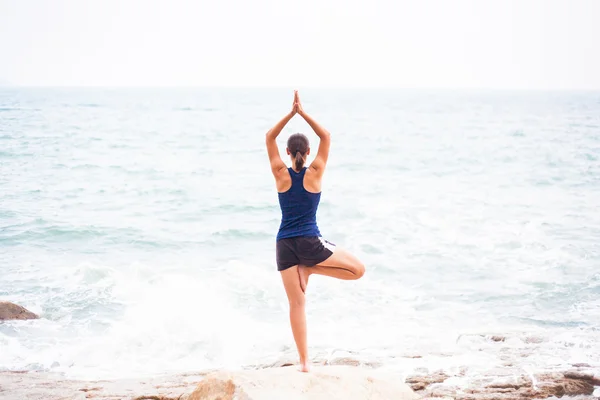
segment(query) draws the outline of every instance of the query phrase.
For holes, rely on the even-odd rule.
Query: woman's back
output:
[[[291,179],[291,185],[288,190],[282,192],[278,192],[279,202],[282,213],[282,217],[277,239],[304,236],[320,236],[320,232],[317,225],[316,216],[321,195],[321,192],[316,193],[308,191],[304,184],[307,168],[303,167],[298,173],[292,168],[287,169]]]

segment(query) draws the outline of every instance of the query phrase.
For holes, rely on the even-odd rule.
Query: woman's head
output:
[[[287,144],[287,154],[290,155],[296,171],[302,169],[306,161],[306,157],[310,152],[309,142],[307,137],[303,134],[299,133],[296,133],[291,135],[288,139]]]

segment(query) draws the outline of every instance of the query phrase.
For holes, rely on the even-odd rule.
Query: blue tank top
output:
[[[283,193],[279,192],[278,194],[282,217],[280,227],[277,236],[277,240],[290,237],[309,236],[321,236],[316,221],[316,215],[321,195],[321,193],[312,193],[307,191],[303,185],[303,181],[306,170],[306,166],[299,172],[295,172],[292,168],[288,168],[292,183],[290,189]]]

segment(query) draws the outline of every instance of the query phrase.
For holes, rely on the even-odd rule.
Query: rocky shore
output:
[[[518,357],[528,356],[536,351],[536,345],[542,342],[541,338],[525,336],[522,341],[531,348],[521,349],[520,355],[506,356],[497,363],[492,363],[487,371],[473,371],[467,366],[443,370],[430,370],[421,366],[408,376],[388,371],[379,363],[366,363],[350,357],[316,360],[310,374],[299,373],[290,360],[283,360],[267,365],[258,365],[231,371],[202,371],[140,379],[126,379],[85,381],[68,379],[59,374],[46,372],[10,371],[0,372],[0,400],[73,400],[92,399],[123,400],[294,400],[298,399],[323,400],[392,400],[414,399],[493,400],[573,398],[579,400],[600,399],[600,368],[585,363],[539,368],[532,372],[519,367]],[[39,317],[22,307],[8,302],[0,302],[0,321],[11,319],[34,319]],[[508,338],[501,335],[478,335],[488,344],[502,346]],[[404,357],[417,360],[422,359],[418,354]]]
[[[576,365],[571,369],[562,372],[552,371],[531,374],[517,368],[495,368],[478,377],[466,377],[462,374],[450,375],[441,371],[430,373],[425,372],[408,377],[405,382],[422,398],[429,399],[477,400],[484,399],[488,400],[537,399],[572,397],[582,400],[587,399],[598,399],[600,395],[600,373],[586,365]]]
[[[0,373],[0,400],[58,400],[70,399],[74,400],[93,399],[122,400],[298,400],[306,399],[317,400],[389,400],[415,400],[420,397],[405,383],[385,377],[376,370],[351,366],[315,366],[309,374],[299,372],[295,366],[286,367],[213,372],[175,375],[142,380],[84,381],[67,380],[55,375],[40,373],[25,373],[8,372]]]
[[[404,378],[369,366],[358,366],[351,360],[339,360],[339,365],[316,365],[310,374],[299,373],[295,366],[278,366],[230,371],[211,371],[163,376],[144,379],[83,381],[66,379],[56,374],[36,372],[0,372],[0,400],[75,400],[92,399],[123,400],[251,400],[299,399],[390,400],[417,399],[492,400],[573,398],[580,400],[600,399],[600,372],[587,365],[574,365],[570,370],[538,373],[531,375],[513,368],[492,369],[483,375],[469,378],[464,372],[453,375],[440,371],[434,372],[422,371]]]

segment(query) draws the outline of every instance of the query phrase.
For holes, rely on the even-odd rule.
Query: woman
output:
[[[275,178],[282,215],[280,227],[277,235],[276,250],[277,267],[280,272],[289,302],[290,312],[290,321],[300,360],[300,371],[309,372],[305,308],[305,292],[310,274],[318,274],[345,280],[355,280],[363,276],[365,270],[364,266],[356,257],[322,238],[316,220],[316,214],[321,195],[321,182],[327,162],[330,145],[330,134],[303,110],[297,91],[295,91],[292,110],[266,134],[266,144],[272,172]],[[291,135],[288,140],[286,152],[291,157],[292,167],[288,168],[281,158],[277,146],[276,139],[285,125],[297,114],[304,118],[320,139],[317,155],[309,166],[305,166],[310,151],[309,142],[305,135],[298,133]]]

